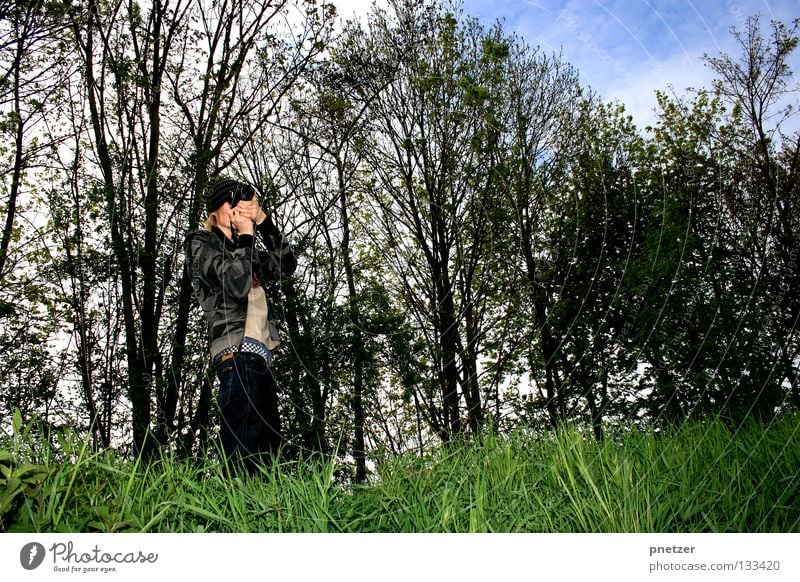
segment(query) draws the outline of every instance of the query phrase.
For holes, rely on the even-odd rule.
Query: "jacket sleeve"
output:
[[[269,279],[278,280],[283,277],[291,275],[295,271],[297,264],[293,250],[288,240],[268,216],[261,224],[257,226],[257,231],[263,240],[266,251],[258,251],[258,260],[263,276]]]
[[[189,236],[185,244],[187,264],[189,269],[193,287],[197,291],[198,287],[204,287],[208,289],[218,289],[225,297],[229,297],[236,301],[246,301],[252,282],[252,262],[253,256],[252,237],[240,236],[236,249],[225,258],[223,245],[215,244],[214,234],[202,230]]]

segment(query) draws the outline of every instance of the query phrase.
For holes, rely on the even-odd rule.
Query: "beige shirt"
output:
[[[276,332],[270,324],[268,317],[268,306],[265,293],[263,286],[252,287],[248,293],[248,304],[245,325],[245,337],[249,337],[257,340],[263,343],[271,350],[275,350],[279,344],[278,336]]]

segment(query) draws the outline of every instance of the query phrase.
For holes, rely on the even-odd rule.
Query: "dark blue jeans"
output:
[[[277,454],[281,444],[281,436],[277,397],[277,387],[271,368],[261,356],[247,352],[237,352],[233,357],[217,365],[216,372],[220,385],[217,400],[220,412],[220,437],[223,450],[228,458],[235,461],[243,461],[249,472],[254,472],[258,465],[269,461],[269,457]]]

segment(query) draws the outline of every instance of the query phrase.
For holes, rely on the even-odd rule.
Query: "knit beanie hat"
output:
[[[206,203],[207,209],[209,213],[213,212],[222,206],[226,202],[231,202],[233,192],[241,190],[252,190],[251,186],[243,182],[232,179],[223,179],[214,183],[208,191]]]

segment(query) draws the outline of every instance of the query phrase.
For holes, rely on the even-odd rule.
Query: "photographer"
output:
[[[276,384],[271,367],[272,356],[279,343],[277,330],[270,320],[269,304],[262,283],[268,279],[277,280],[294,272],[296,261],[288,241],[259,205],[252,186],[235,180],[226,179],[214,183],[208,193],[205,229],[190,234],[185,240],[186,265],[190,272],[194,291],[209,324],[210,354],[220,386],[217,398],[220,412],[220,436],[223,449],[228,458],[244,461],[251,473],[269,455],[277,454],[281,444]],[[257,250],[256,232],[267,251]]]

